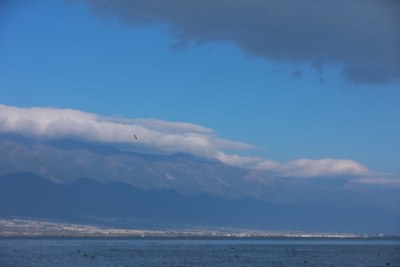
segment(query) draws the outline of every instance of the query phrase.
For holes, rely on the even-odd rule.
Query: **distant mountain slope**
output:
[[[210,213],[218,202],[231,203],[235,200],[241,203],[246,199],[259,202],[253,203],[257,207],[261,202],[263,209],[257,208],[256,214],[266,207],[270,207],[269,211],[261,214],[268,214],[268,225],[273,226],[274,218],[279,218],[280,210],[272,207],[291,207],[298,216],[289,220],[301,222],[303,212],[309,216],[306,221],[317,220],[321,217],[331,218],[327,211],[338,214],[342,211],[353,211],[347,216],[352,219],[354,214],[361,214],[360,218],[373,217],[379,219],[379,212],[396,215],[383,218],[397,218],[400,214],[400,188],[370,186],[350,183],[348,177],[324,177],[309,179],[290,177],[276,177],[265,171],[250,170],[229,166],[217,160],[197,157],[181,153],[170,155],[157,155],[123,151],[112,146],[96,143],[86,143],[69,140],[40,141],[13,134],[0,134],[0,175],[25,172],[33,173],[47,179],[48,184],[41,182],[43,188],[50,186],[55,193],[60,188],[66,189],[82,183],[81,177],[88,177],[96,185],[93,189],[123,184],[144,192],[167,192],[180,196],[182,201],[194,200],[205,196],[219,199],[210,206],[201,205],[197,209],[192,202],[187,212],[196,209],[200,211],[205,207]],[[295,207],[313,207],[315,212],[303,210],[299,213]],[[254,208],[249,204],[240,216],[244,216],[248,210],[250,211]],[[395,221],[388,221],[387,225],[395,223],[400,229],[400,219]],[[211,221],[218,222],[217,214],[225,214],[215,209],[216,217]],[[363,225],[357,218],[353,220],[359,222],[354,225],[362,229]],[[90,214],[97,210],[93,203]],[[258,226],[264,222],[260,216]],[[340,217],[331,219],[338,223]],[[198,218],[191,221],[204,222]],[[228,221],[229,217],[224,217],[224,223]],[[59,198],[61,193],[52,197]],[[229,216],[235,216],[232,210]],[[346,219],[347,224],[353,222]],[[106,203],[112,203],[112,198]],[[47,202],[52,199],[49,195]],[[181,207],[175,202],[174,206]],[[40,211],[36,210],[32,216]],[[180,218],[177,214],[173,218]],[[61,206],[66,204],[59,202]],[[323,224],[329,225],[328,221]]]
[[[257,193],[261,184],[268,184],[267,174],[261,172],[246,170],[228,166],[216,160],[195,157],[190,155],[180,153],[172,155],[152,155],[121,151],[112,147],[94,143],[92,144],[82,143],[70,140],[61,140],[49,142],[39,142],[21,136],[0,134],[0,174],[15,172],[27,171],[38,174],[56,182],[65,183],[74,181],[80,177],[90,177],[102,183],[113,181],[126,182],[143,189],[172,189],[185,194],[194,194],[202,192],[207,192],[231,198],[239,197],[246,191]]]
[[[275,205],[251,198],[243,198],[235,200],[229,200],[204,194],[196,196],[184,196],[170,190],[154,190],[144,191],[123,183],[110,183],[105,185],[87,178],[80,179],[70,184],[56,184],[40,176],[30,173],[17,173],[0,176],[0,217],[13,217],[37,218],[78,222],[94,222],[94,217],[108,219],[103,221],[99,220],[95,222],[114,226],[133,227],[149,227],[142,222],[152,222],[151,227],[162,227],[162,225],[175,225],[235,227],[269,230],[291,230],[337,232],[399,233],[399,217],[384,211],[370,209],[365,210],[346,208],[341,209],[316,205]]]

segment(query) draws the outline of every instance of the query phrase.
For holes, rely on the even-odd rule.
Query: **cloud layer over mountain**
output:
[[[181,45],[190,42],[202,43],[213,41],[225,41],[232,42],[250,54],[263,57],[270,60],[287,63],[309,63],[320,71],[327,65],[341,67],[343,76],[348,81],[359,83],[387,83],[400,79],[400,0],[339,0],[335,1],[323,0],[228,0],[211,1],[175,0],[170,1],[158,0],[66,0],[66,2],[82,1],[87,3],[96,14],[102,17],[115,18],[128,25],[133,24],[147,25],[152,24],[166,24],[170,26],[171,33]]]
[[[369,177],[370,173],[366,167],[352,160],[334,159],[321,159],[317,160],[301,159],[282,163],[257,157],[248,157],[225,153],[226,149],[250,149],[255,147],[245,143],[228,140],[218,137],[212,129],[193,124],[180,122],[171,122],[152,119],[127,119],[116,117],[107,117],[70,109],[44,108],[22,108],[0,105],[0,133],[16,133],[43,140],[60,139],[67,138],[95,142],[114,143],[127,150],[149,151],[159,153],[168,153],[183,152],[210,158],[215,158],[227,164],[241,167],[265,170],[281,176],[313,177],[335,175],[347,175]]]
[[[45,108],[20,108],[5,106],[0,106],[0,131],[5,132],[13,132],[22,134],[41,139],[53,139],[68,138],[89,141],[123,144],[127,149],[142,148],[154,149],[164,153],[168,153],[180,151],[206,157],[212,156],[223,149],[229,148],[234,149],[245,149],[252,148],[252,146],[244,143],[227,140],[217,137],[211,129],[188,123],[163,121],[152,119],[126,119],[115,117],[106,117],[80,111],[67,109]]]

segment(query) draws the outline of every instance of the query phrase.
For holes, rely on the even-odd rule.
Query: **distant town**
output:
[[[0,219],[0,237],[115,237],[162,238],[386,238],[394,236],[379,235],[371,235],[347,233],[310,233],[298,232],[264,231],[246,230],[226,228],[210,229],[169,230],[129,229],[108,228],[100,226],[92,225],[77,224],[37,220],[25,219]]]

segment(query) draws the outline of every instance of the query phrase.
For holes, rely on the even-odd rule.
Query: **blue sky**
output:
[[[131,21],[122,14],[124,0],[119,7],[97,7],[95,1],[38,1],[22,1],[16,5],[3,5],[0,22],[0,103],[7,106],[68,108],[108,116],[120,116],[126,118],[151,118],[165,121],[190,123],[213,129],[220,138],[255,145],[256,149],[237,149],[233,147],[226,152],[278,161],[290,161],[300,159],[350,159],[376,172],[400,173],[400,85],[397,64],[390,62],[383,68],[378,60],[372,59],[357,69],[348,62],[365,62],[355,60],[346,49],[330,54],[334,60],[322,58],[323,70],[316,68],[315,58],[309,50],[296,50],[283,44],[279,48],[259,49],[249,41],[259,41],[253,37],[246,40],[242,31],[227,30],[216,37],[210,28],[195,30],[192,22],[158,10],[140,13]],[[367,43],[354,43],[353,47],[369,52]],[[321,41],[317,35],[307,39],[312,44]],[[380,51],[390,50],[383,40]],[[376,77],[368,76],[370,69],[375,73],[382,73]],[[254,31],[262,31],[263,27],[256,25]],[[328,51],[316,45],[315,50]],[[246,31],[254,30],[245,24]],[[400,50],[392,49],[397,56]],[[107,15],[107,8],[114,11]],[[374,61],[380,64],[374,69]],[[366,69],[363,75],[356,74]],[[214,22],[212,17],[207,22]]]

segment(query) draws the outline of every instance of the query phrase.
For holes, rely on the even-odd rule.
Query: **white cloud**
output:
[[[347,159],[300,159],[284,162],[279,162],[256,157],[243,157],[235,154],[233,155],[228,155],[220,151],[216,157],[221,161],[227,164],[240,167],[267,171],[272,174],[282,177],[317,178],[340,176],[344,177],[347,181],[354,184],[376,186],[395,188],[400,188],[400,178],[390,173],[380,173],[371,171],[361,164],[355,161]]]
[[[282,169],[286,172],[288,176],[295,176],[310,177],[328,175],[360,175],[368,173],[368,169],[364,166],[354,161],[346,159],[347,160],[339,159],[320,159],[316,160],[306,159],[299,159],[297,160],[291,161],[283,165],[282,164]]]
[[[212,129],[197,125],[188,123],[178,122],[171,122],[154,119],[133,119],[131,120],[124,120],[128,122],[130,122],[129,121],[136,124],[141,125],[144,127],[164,132],[175,133],[182,133],[189,132],[203,134],[209,134],[214,132]],[[115,119],[112,120],[115,121]]]
[[[337,175],[365,175],[369,173],[368,169],[364,166],[352,160],[334,159],[319,159],[315,160],[309,159],[301,159],[285,162],[278,162],[255,157],[242,157],[238,155],[228,155],[222,152],[220,152],[217,157],[220,160],[225,163],[242,167],[256,169],[267,170],[283,177],[315,177]]]
[[[42,139],[49,139],[72,138],[82,140],[125,144],[127,148],[134,148],[134,146],[138,146],[161,152],[185,152],[200,156],[211,157],[223,149],[243,149],[252,148],[252,146],[244,143],[222,139],[215,135],[214,130],[193,124],[180,122],[171,122],[152,119],[127,119],[112,117],[107,117],[81,111],[68,109],[46,108],[22,108],[0,105],[0,132],[18,133],[32,137]],[[135,134],[138,139],[134,139]]]
[[[279,162],[256,157],[249,157],[232,154],[225,154],[224,149],[249,149],[254,147],[245,143],[228,140],[218,137],[212,129],[193,124],[181,122],[171,122],[153,119],[129,119],[103,116],[71,109],[45,108],[22,108],[0,105],[0,132],[17,133],[44,140],[66,138],[119,144],[127,149],[138,149],[166,153],[183,152],[205,157],[215,158],[229,165],[268,171],[274,174],[285,177],[314,177],[336,175],[366,175],[370,172],[366,167],[354,161],[346,159],[301,159],[285,162]],[[137,141],[133,136],[137,135]]]

